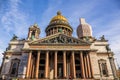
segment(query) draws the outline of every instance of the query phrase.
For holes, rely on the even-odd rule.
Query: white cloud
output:
[[[44,30],[45,30],[45,28],[49,23],[49,22],[53,16],[55,16],[57,11],[60,10],[64,13],[61,14],[68,18],[69,22],[72,26],[74,28],[74,32],[73,35],[76,36],[76,29],[79,24],[79,18],[82,17],[83,17],[92,11],[98,3],[96,2],[98,1],[92,1],[94,2],[89,1],[85,2],[81,3],[83,2],[79,3],[76,3],[76,5],[72,6],[72,4],[69,4],[63,5],[64,1],[60,0],[62,1],[57,1],[57,2],[53,0],[53,2],[48,2],[49,4],[48,3],[48,7],[43,13],[43,15],[41,15],[42,20],[41,21],[40,25],[43,26],[45,26],[45,27],[40,27]],[[42,38],[44,35],[45,37],[45,33],[43,36],[44,31],[41,33]],[[87,7],[86,5],[87,3]]]
[[[120,23],[119,25],[120,17],[120,11],[115,10],[117,11],[117,13],[114,11],[108,14],[103,13],[102,15],[101,13],[101,16],[91,17],[92,16],[96,15],[98,10],[96,8],[97,5],[99,5],[99,2],[93,2],[89,3],[89,1],[87,5],[85,5],[86,3],[79,4],[81,5],[74,9],[74,12],[71,12],[70,15],[72,17],[69,17],[70,22],[73,26],[72,27],[74,28],[74,32],[73,35],[76,36],[76,29],[79,24],[78,21],[79,21],[78,19],[80,18],[78,17],[85,17],[87,22],[90,24],[91,24],[92,27],[94,31],[93,30],[93,35],[95,35],[95,37],[100,37],[101,35],[105,35],[105,37],[109,40],[110,46],[112,50],[115,54],[115,58],[119,59],[118,60],[118,64],[120,65],[120,46],[119,48],[120,42],[120,34],[119,36],[120,30]],[[78,20],[77,22],[76,20],[77,20]]]
[[[26,35],[25,34],[21,34],[21,32],[27,33],[25,32],[28,31],[24,28],[27,27],[27,21],[28,23],[27,18],[28,14],[27,16],[24,12],[20,11],[19,6],[21,4],[22,4],[21,0],[10,0],[8,4],[9,6],[9,10],[5,12],[5,15],[4,13],[1,19],[1,24],[2,22],[4,29],[8,32],[6,33],[10,33],[13,32],[11,33],[16,34],[21,37],[22,36]]]
[[[114,54],[115,60],[117,63],[118,64],[119,64],[119,68],[120,66],[120,49],[119,44],[120,46],[120,40],[119,42],[120,39],[120,35],[115,35],[111,37],[110,37],[109,41],[110,39],[110,46],[115,55]],[[117,67],[118,67],[118,66],[117,66]]]
[[[8,0],[7,3],[3,3],[3,6],[5,7],[7,4],[8,8],[4,8],[5,9],[1,11],[0,15],[1,19],[0,18],[1,26],[2,26],[0,31],[4,31],[6,36],[3,37],[2,35],[0,42],[0,65],[2,60],[2,56],[1,52],[2,54],[3,52],[8,45],[7,44],[10,39],[8,39],[8,38],[9,37],[7,36],[12,37],[13,34],[15,34],[19,37],[23,37],[25,36],[26,38],[27,31],[28,31],[26,27],[30,27],[27,25],[28,22],[27,18],[28,20],[28,15],[27,15],[19,9],[19,5],[22,4],[21,0]],[[9,40],[5,41],[7,40],[5,39],[7,39]],[[4,11],[6,12],[3,12]]]
[[[117,13],[113,10],[111,13],[107,12],[107,13],[102,12],[103,10],[101,12],[97,6],[105,8],[107,8],[102,6],[99,4],[105,0],[99,1],[99,2],[94,0],[94,1],[90,2],[92,1],[88,1],[81,3],[76,3],[73,7],[71,4],[67,5],[67,4],[62,6],[59,4],[58,6],[56,2],[56,6],[50,5],[49,6],[44,13],[43,18],[42,16],[43,21],[42,22],[46,25],[49,21],[51,18],[51,16],[55,16],[54,14],[55,12],[53,11],[57,11],[58,8],[59,10],[59,6],[63,11],[63,16],[65,13],[65,15],[68,19],[74,30],[73,36],[76,36],[76,29],[79,24],[79,18],[81,17],[85,17],[87,22],[92,25],[93,31],[94,29],[93,34],[94,35],[96,36],[94,37],[100,37],[101,35],[105,35],[109,41],[110,45],[110,46],[112,50],[115,54],[115,58],[119,59],[118,60],[119,65],[120,63],[120,58],[119,60],[120,55],[117,53],[120,53],[120,46],[119,48],[120,42],[119,43],[120,38],[119,34],[120,28],[119,29],[120,23],[119,25],[120,17],[120,13],[118,10]],[[95,16],[98,12],[100,15]],[[71,6],[69,9],[68,7],[71,5]],[[98,31],[96,32],[94,32],[94,31]],[[64,9],[61,8],[63,7]],[[105,7],[105,4],[104,5]]]
[[[3,54],[3,50],[0,50],[0,67],[1,65],[3,56],[2,52]]]
[[[120,28],[119,29],[120,23],[119,25],[120,17],[120,12],[118,11],[107,14],[104,14],[105,11],[104,11],[100,13],[104,13],[93,18],[93,16],[97,14],[99,8],[97,6],[102,2],[105,0],[98,1],[94,0],[92,1],[86,0],[88,1],[81,1],[81,3],[74,1],[74,3],[73,4],[72,0],[70,2],[71,4],[64,3],[66,5],[63,5],[63,3],[65,1],[60,0],[56,1],[57,0],[52,0],[47,2],[48,3],[47,8],[43,11],[45,12],[40,12],[43,14],[41,15],[40,16],[41,20],[39,24],[40,24],[41,32],[41,36],[44,37],[45,35],[44,31],[47,26],[48,25],[51,18],[56,15],[56,11],[61,10],[65,16],[66,17],[68,18],[69,22],[72,26],[74,30],[73,36],[76,36],[76,29],[79,24],[79,18],[81,17],[85,17],[87,22],[92,25],[93,31],[93,35],[97,36],[97,37],[102,35],[104,34],[106,36],[110,43],[110,46],[115,53],[115,57],[117,57],[120,65],[120,58],[119,60],[120,54],[119,56],[120,50],[120,46],[119,48],[120,42],[119,43],[120,38],[119,34]],[[21,0],[9,0],[9,8],[3,15],[1,19],[2,24],[4,29],[5,29],[6,33],[10,33],[14,33],[18,35],[18,37],[26,37],[27,35],[28,28],[31,23],[29,24],[30,19],[29,21],[28,16],[30,16],[19,9],[19,5],[23,3],[22,2]],[[0,45],[4,46],[4,44],[0,43]],[[106,29],[102,28],[104,27],[108,28]],[[98,33],[94,32],[94,31],[98,31],[96,32]],[[101,6],[102,8],[101,4],[99,7]],[[10,37],[11,34],[9,34]],[[104,4],[103,6],[105,6]],[[2,52],[2,49],[1,50]]]
[[[40,27],[42,31],[40,36],[43,37],[45,36],[45,29],[48,25],[52,17],[55,16],[57,11],[60,10],[57,8],[61,5],[62,1],[60,0],[56,2],[55,0],[50,0],[52,1],[48,1],[48,6],[45,10],[40,17],[41,17],[42,21],[41,19],[40,24],[41,26]],[[54,6],[53,7],[53,5],[54,5]]]
[[[117,14],[113,14],[111,17],[110,15],[111,19],[108,23],[106,20],[106,24],[105,24],[101,27],[100,28],[101,24],[99,26],[99,22],[95,21],[96,22],[91,24],[95,24],[95,25],[100,27],[96,29],[99,29],[96,31],[98,32],[94,34],[97,36],[97,37],[103,35],[105,35],[106,39],[108,39],[110,44],[110,46],[115,55],[114,58],[115,56],[115,60],[117,60],[117,64],[119,64],[120,66],[120,57],[119,59],[120,55],[120,46],[119,48],[120,44],[120,40],[119,42],[120,38],[120,34],[119,36],[120,32],[120,27],[119,29],[120,25],[120,22],[119,24],[120,20],[119,17],[115,17],[115,20],[114,17],[116,15],[119,15],[116,13]],[[105,18],[101,18],[101,19],[98,20],[100,21],[105,20],[103,19]]]

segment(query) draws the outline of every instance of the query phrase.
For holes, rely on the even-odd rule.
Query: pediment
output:
[[[30,44],[79,44],[84,45],[82,44],[86,45],[84,44],[89,45],[90,45],[90,43],[76,38],[69,36],[68,36],[64,34],[56,34],[54,35],[48,36],[42,39],[41,39],[34,41],[30,42]]]

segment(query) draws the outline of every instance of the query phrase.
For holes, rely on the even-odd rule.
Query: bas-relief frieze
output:
[[[31,49],[35,50],[33,49],[45,50],[80,50],[83,49],[81,50],[86,49],[86,50],[90,49],[90,46],[41,46],[37,45],[35,46],[30,46],[30,50]]]
[[[76,41],[70,38],[68,38],[65,36],[60,35],[60,36],[50,39],[46,40],[40,43],[80,43],[80,42],[76,40]]]

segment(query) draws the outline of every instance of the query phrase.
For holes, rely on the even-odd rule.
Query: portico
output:
[[[69,78],[70,74],[72,77],[73,78],[78,79],[76,78],[83,79],[91,79],[93,75],[92,76],[92,72],[90,62],[89,51],[79,50],[81,51],[65,50],[67,51],[63,50],[64,51],[58,50],[46,50],[48,51],[43,50],[39,51],[41,50],[36,51],[35,50],[31,51],[29,53],[27,68],[26,74],[26,78],[39,79],[43,79],[41,78],[48,79],[65,79]]]

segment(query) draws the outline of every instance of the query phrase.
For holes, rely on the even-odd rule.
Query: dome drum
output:
[[[60,32],[70,36],[72,36],[72,31],[68,28],[64,27],[66,26],[61,26],[57,25],[55,28],[54,26],[50,28],[45,32],[47,33],[46,36],[47,36],[58,33]]]
[[[73,29],[71,27],[64,25],[59,25],[61,24],[57,25],[51,25],[46,28],[45,32],[47,32],[49,29],[54,28],[59,28],[57,27],[61,28],[65,28],[71,31],[72,33]]]

